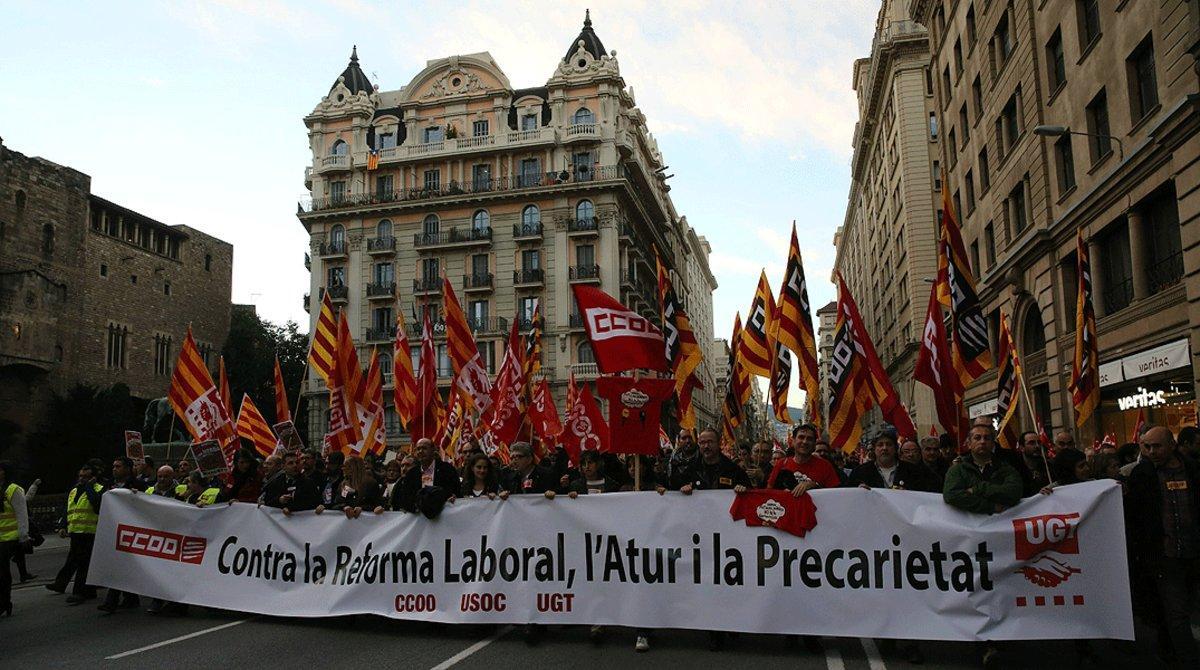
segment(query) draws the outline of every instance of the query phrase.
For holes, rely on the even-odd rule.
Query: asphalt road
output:
[[[14,589],[14,617],[0,619],[0,666],[12,668],[143,668],[161,670],[165,667],[242,668],[252,662],[256,670],[374,664],[395,667],[442,670],[449,667],[528,670],[532,667],[615,668],[621,669],[720,665],[726,668],[864,670],[910,667],[902,658],[882,652],[880,642],[855,638],[824,638],[825,652],[813,654],[779,636],[740,635],[722,652],[708,652],[708,638],[704,632],[681,630],[656,631],[650,652],[640,654],[633,651],[634,631],[612,628],[600,645],[591,644],[585,627],[550,627],[538,646],[526,646],[521,628],[439,625],[366,616],[314,619],[250,616],[239,613],[193,608],[186,617],[150,616],[141,608],[106,614],[96,610],[97,600],[69,607],[64,598],[43,588],[60,566],[66,552],[65,543],[53,537],[31,557],[29,568],[39,578]],[[1072,642],[1021,642],[1001,645],[1005,667],[1078,667]],[[1151,651],[1152,633],[1139,628],[1139,643],[1130,648],[1103,640],[1091,643],[1098,659],[1081,667],[1159,667]],[[978,668],[977,649],[969,643],[922,642],[928,668]]]

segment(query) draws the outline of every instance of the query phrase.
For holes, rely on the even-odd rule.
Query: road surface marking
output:
[[[845,665],[843,661],[841,653],[837,649],[827,648],[825,653],[828,670],[845,670]]]
[[[464,660],[513,630],[513,626],[509,625],[501,628],[489,637],[478,641],[430,669],[431,670],[446,670]]]
[[[871,670],[886,670],[886,666],[873,639],[869,638],[861,638],[861,643],[865,652]]]
[[[174,638],[131,650],[105,657],[105,660],[114,660],[159,648],[190,639],[236,626],[251,620],[253,617],[235,621],[212,627]]]

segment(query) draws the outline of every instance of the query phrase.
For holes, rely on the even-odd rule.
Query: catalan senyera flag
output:
[[[417,382],[412,360],[412,356],[407,336],[405,323],[402,314],[398,314],[396,322],[396,334],[393,346],[393,394],[394,406],[402,426],[407,430],[417,415],[418,409]]]
[[[336,343],[336,366],[338,378],[341,382],[341,395],[352,436],[351,442],[357,448],[361,447],[363,425],[369,421],[369,414],[365,397],[366,387],[356,348],[349,330],[348,318],[344,312],[339,312]]]
[[[1009,328],[1007,316],[1001,314],[1000,345],[997,380],[997,413],[1000,418],[999,428],[997,432],[997,442],[1002,449],[1013,449],[1017,447],[1020,437],[1018,423],[1020,392],[1022,381],[1022,371],[1019,356]]]
[[[229,416],[234,416],[233,412],[233,408],[228,379],[224,362],[223,354],[219,358],[219,392],[227,410]]]
[[[275,450],[277,439],[270,427],[248,394],[244,394],[236,424],[237,435],[250,441],[253,445],[257,454],[263,458],[270,456]]]
[[[459,454],[457,449],[464,424],[467,418],[467,401],[462,390],[454,386],[451,390],[445,419],[439,426],[438,432],[433,439],[439,449],[442,459],[450,461],[456,460]]]
[[[423,318],[417,389],[418,398],[417,413],[409,429],[414,441],[424,438],[434,438],[443,415],[440,393],[437,388],[438,367],[436,350],[433,339],[433,329],[430,313],[426,311]]]
[[[800,385],[805,390],[807,397],[807,414],[810,423],[821,427],[820,386],[815,337],[804,271],[797,236],[795,222],[793,222],[789,255],[775,315],[776,340],[792,351],[797,357]]]
[[[444,277],[443,282],[444,313],[447,335],[447,347],[453,370],[456,386],[466,394],[464,398],[468,409],[483,413],[487,411],[491,402],[491,382],[484,367],[471,329],[468,323],[449,279]]]
[[[274,385],[275,413],[276,423],[292,420],[284,381],[280,363],[278,356],[276,354],[274,362]]]
[[[1089,253],[1080,229],[1077,234],[1077,292],[1075,349],[1069,386],[1076,415],[1076,426],[1082,426],[1089,419],[1099,402],[1098,347],[1096,321],[1093,303],[1091,270]]]
[[[378,349],[373,349],[365,381],[365,390],[364,397],[369,418],[364,423],[364,440],[361,453],[382,456],[387,450],[385,408],[383,401],[383,376],[378,360]]]
[[[198,350],[189,327],[175,364],[168,393],[168,400],[173,410],[183,421],[194,441],[217,440],[222,444],[228,461],[232,456],[227,447],[236,443],[234,426],[224,402]]]
[[[955,444],[961,444],[965,434],[965,416],[963,412],[957,376],[951,358],[951,350],[944,324],[942,308],[938,298],[938,288],[936,284],[931,287],[928,307],[921,338],[921,344],[914,370],[914,380],[927,386],[933,393],[938,420],[944,431],[954,436]]]
[[[739,350],[742,365],[749,374],[764,377],[770,379],[773,356],[771,339],[774,299],[764,270],[761,274],[754,299],[741,334]]]
[[[321,306],[311,339],[308,360],[310,367],[318,373],[325,382],[327,386],[331,386],[329,382],[330,376],[335,372],[336,360],[337,317],[333,310],[332,303],[327,292],[322,299]]]
[[[657,287],[666,358],[672,367],[675,383],[680,423],[683,428],[695,429],[695,414],[691,406],[691,400],[693,389],[704,387],[697,375],[697,369],[704,358],[686,313],[680,305],[667,269],[656,253]]]
[[[949,181],[943,171],[942,185],[942,215],[940,237],[938,248],[938,298],[942,305],[949,310],[951,325],[950,337],[953,365],[957,373],[959,389],[964,389],[975,379],[992,367],[993,362],[988,336],[988,325],[976,289],[976,283],[966,254],[954,205],[949,193]]]

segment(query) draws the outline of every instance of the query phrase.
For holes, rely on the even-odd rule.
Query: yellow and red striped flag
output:
[[[287,397],[286,390],[280,363],[278,356],[276,354],[274,364],[274,381],[275,409],[276,423],[292,420]]]
[[[788,259],[776,311],[776,338],[780,344],[795,353],[798,361],[800,384],[807,394],[807,414],[810,423],[821,426],[819,371],[816,353],[815,338],[805,277],[794,221]]]
[[[941,232],[938,247],[938,272],[937,276],[938,300],[950,313],[951,358],[958,377],[957,392],[961,403],[962,392],[971,382],[993,366],[987,323],[976,288],[976,284],[965,249],[955,207],[949,193],[949,180],[943,171]]]
[[[336,342],[336,365],[338,377],[341,382],[342,398],[353,444],[360,444],[362,437],[362,426],[369,421],[365,395],[366,387],[356,348],[349,330],[348,320],[344,312],[339,311]]]
[[[195,441],[216,439],[226,448],[235,442],[235,432],[228,410],[201,357],[189,327],[172,374],[168,397],[172,409],[182,420]],[[227,459],[232,455],[226,452]]]
[[[675,389],[678,400],[678,417],[683,428],[695,429],[695,414],[691,401],[693,390],[705,388],[695,372],[704,358],[691,326],[689,318],[680,304],[672,284],[669,273],[656,252],[657,290],[665,348],[665,357],[671,364],[675,382]]]
[[[380,457],[387,449],[386,440],[385,413],[383,402],[383,387],[382,374],[378,359],[378,351],[373,349],[365,381],[365,390],[364,399],[369,418],[364,423],[365,433],[362,454],[370,453]]]
[[[454,375],[455,385],[465,393],[464,399],[468,409],[473,409],[480,413],[485,413],[491,404],[491,382],[484,367],[471,329],[463,312],[452,285],[447,278],[443,278],[444,315],[447,334],[447,347]]]
[[[764,270],[761,274],[754,299],[740,338],[739,353],[745,370],[751,374],[770,379],[773,360],[773,351],[771,340],[774,299]]]
[[[256,453],[263,458],[270,456],[275,450],[277,440],[270,427],[249,395],[244,394],[236,425],[237,435],[250,441],[254,446]]]
[[[402,426],[407,430],[418,414],[417,380],[412,360],[411,348],[408,342],[405,323],[402,314],[398,313],[396,323],[396,333],[393,349],[393,393],[394,407]]]
[[[337,320],[333,310],[331,301],[328,292],[323,297],[318,318],[313,330],[308,357],[309,366],[317,372],[330,388],[334,385],[330,384],[330,377],[334,374],[336,366],[336,352]]]

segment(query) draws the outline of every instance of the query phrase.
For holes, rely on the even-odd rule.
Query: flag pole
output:
[[[309,361],[306,355],[294,406],[295,410],[292,414],[294,415],[292,423],[299,414],[300,403],[307,374],[309,370]],[[310,352],[311,350],[311,342],[310,344]]]
[[[1038,419],[1034,409],[1023,373],[1020,376],[1020,386],[1022,394],[1026,404],[1027,410],[1036,423]],[[1039,446],[1046,472],[1048,484],[1053,483],[1054,478],[1050,470],[1045,445],[1041,441],[1039,435]]]

